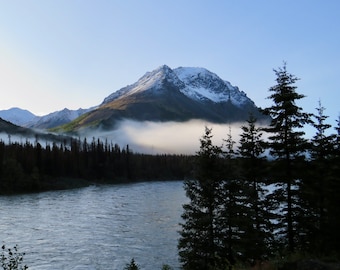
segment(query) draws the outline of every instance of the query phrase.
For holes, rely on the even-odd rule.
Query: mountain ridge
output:
[[[13,107],[6,110],[0,110],[0,118],[1,118],[14,124],[20,126],[25,126],[25,124],[31,121],[35,118],[37,117],[37,116],[30,112],[30,111],[16,107]]]
[[[222,80],[220,77],[204,68],[190,68],[183,67],[172,69],[164,65],[150,72],[146,72],[137,82],[122,88],[106,97],[103,101],[96,109],[89,112],[60,129],[68,132],[89,128],[96,128],[101,127],[105,129],[110,129],[114,127],[116,122],[125,118],[140,121],[186,121],[192,119],[200,119],[218,123],[242,122],[249,118],[249,113],[253,113],[259,120],[263,120],[267,119],[259,110],[251,99],[243,92],[239,90],[237,86],[232,86],[230,82]]]
[[[57,134],[50,133],[42,131],[24,127],[16,125],[8,121],[3,119],[0,116],[0,141],[4,141],[4,135],[8,141],[9,143],[11,140],[12,135],[14,137],[12,141],[20,141],[24,140],[29,141],[34,141],[38,143],[39,139],[43,139],[45,143],[50,142],[63,142],[70,139],[70,137],[65,135]]]
[[[193,119],[200,119],[218,123],[245,121],[251,111],[260,121],[266,119],[260,112],[253,101],[242,91],[228,81],[222,79],[216,74],[202,67],[180,67],[173,69],[166,65],[162,65],[155,69],[146,73],[134,83],[121,88],[104,98],[101,104],[88,109],[70,110],[66,108],[43,116],[37,116],[31,115],[31,119],[14,123],[27,127],[42,129],[49,129],[57,127],[56,131],[75,131],[81,129],[103,127],[107,129],[113,128],[116,122],[124,118],[140,121],[185,121]],[[3,117],[6,110],[2,110],[0,116],[4,119],[10,121],[14,119]],[[22,109],[22,113],[30,113]]]
[[[34,114],[27,110],[16,107],[11,108],[6,110],[0,110],[0,118],[1,118],[14,124],[22,127],[38,129],[47,129],[55,127],[61,125],[65,124],[75,119],[85,113],[95,108],[96,107],[92,107],[88,109],[84,109],[80,108],[77,110],[72,110],[65,108],[61,110],[52,112],[48,114],[42,116],[38,116]]]
[[[166,79],[171,80],[173,84],[179,88],[181,92],[189,97],[197,99],[203,99],[201,98],[209,99],[215,102],[222,102],[229,98],[233,99],[237,92],[239,97],[242,95],[243,99],[240,104],[248,99],[246,95],[243,91],[239,91],[238,87],[232,86],[230,82],[222,80],[218,75],[204,68],[198,67],[179,67],[172,70],[167,65],[163,65],[150,72],[147,72],[135,83],[122,88],[105,98],[101,105],[126,96],[139,92],[146,91],[146,89],[155,88],[160,88],[160,81]],[[204,89],[213,88],[213,90],[219,89],[220,92],[204,91],[201,85],[207,82],[211,83],[208,85],[202,85],[206,88]],[[234,101],[235,104],[236,99]]]

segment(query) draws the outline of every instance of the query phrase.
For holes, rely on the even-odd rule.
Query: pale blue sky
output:
[[[314,112],[320,98],[332,125],[339,114],[340,80],[340,1],[336,0],[209,0],[105,0],[0,0],[0,109],[18,107],[29,110],[36,114],[46,114],[66,107],[70,109],[85,108],[99,104],[108,95],[124,86],[133,83],[145,73],[165,64],[173,68],[184,66],[205,67],[244,91],[259,106],[264,107],[270,104],[268,88],[275,84],[274,70],[286,60],[288,71],[302,79],[297,84],[299,93],[308,96],[299,104],[309,112]]]

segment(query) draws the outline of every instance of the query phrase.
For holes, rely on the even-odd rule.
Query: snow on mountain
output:
[[[173,82],[176,86],[180,87],[184,87],[183,81],[182,83],[173,71],[168,66],[164,65],[150,72],[148,72],[143,76],[135,83],[127,86],[113,93],[104,99],[103,104],[108,103],[113,100],[135,94],[135,93],[142,92],[149,90],[151,90],[155,93],[159,92],[162,88],[161,86],[164,80],[169,80]]]
[[[86,109],[70,110],[66,108],[62,109],[64,110],[53,112],[44,116],[41,116],[32,120],[32,121],[25,124],[25,126],[33,128],[40,128],[44,129],[51,128],[55,127],[59,125],[65,124],[75,119],[85,113],[93,109],[94,108]]]
[[[64,110],[53,112],[47,115],[41,117],[41,119],[43,119],[46,121],[58,119],[63,119],[72,120],[78,117],[82,114],[82,110],[70,110],[66,108],[62,109]]]
[[[229,101],[239,107],[250,102],[253,103],[246,95],[245,93],[239,90],[237,86],[232,86],[230,82],[222,80],[220,77],[204,68],[196,67],[181,67],[174,69],[172,69],[165,65],[163,65],[153,71],[148,72],[135,83],[125,87],[113,93],[103,100],[103,104],[108,103],[116,99],[122,98],[139,92],[148,91],[152,91],[155,93],[159,93],[163,89],[162,84],[169,82],[177,88],[181,92],[188,97],[195,100],[204,101],[210,101],[217,103]]]
[[[1,118],[14,124],[20,126],[22,126],[36,118],[37,116],[27,110],[25,110],[15,107],[5,110],[0,110],[0,118]]]
[[[189,117],[208,119],[214,119],[214,121],[223,121],[223,119],[235,120],[242,119],[247,115],[250,110],[257,110],[254,102],[243,92],[229,82],[222,79],[217,75],[204,68],[198,67],[180,67],[172,69],[166,65],[162,65],[156,69],[147,73],[136,82],[117,91],[105,98],[101,105],[88,109],[70,110],[66,108],[60,111],[57,111],[44,116],[36,116],[28,111],[17,108],[13,108],[9,110],[0,111],[0,117],[15,124],[26,127],[45,129],[52,128],[72,121],[87,112],[92,111],[88,121],[95,119],[100,122],[103,119],[125,117],[130,117],[138,119],[185,119]],[[130,111],[126,111],[121,110],[123,103],[126,110],[129,103]],[[219,106],[210,106],[211,102]],[[210,103],[208,107],[206,102]],[[135,106],[131,106],[133,102]],[[118,100],[123,102],[116,102]]]
[[[216,103],[223,102],[230,100],[233,104],[239,107],[246,103],[250,101],[244,92],[239,91],[238,87],[232,86],[230,82],[222,80],[220,77],[204,68],[190,67],[181,67],[174,69],[174,71],[180,80],[185,83],[185,88],[181,90],[182,93],[194,99],[203,100],[208,100],[212,101]]]
[[[6,110],[0,110],[0,118],[1,118],[14,124],[19,126],[33,128],[43,128],[41,129],[51,128],[63,124],[67,123],[75,119],[81,115],[93,109],[95,107],[87,109],[70,110],[66,108],[60,111],[53,112],[49,114],[42,116],[37,116],[27,110],[22,109],[18,108],[13,108]]]

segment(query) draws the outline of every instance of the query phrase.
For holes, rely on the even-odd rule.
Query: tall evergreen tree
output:
[[[313,116],[314,120],[312,124],[315,128],[316,132],[311,141],[310,157],[311,159],[309,172],[301,187],[304,196],[305,210],[304,216],[306,217],[306,226],[304,226],[306,238],[305,243],[308,243],[307,249],[312,253],[319,255],[326,250],[325,248],[328,232],[326,224],[327,224],[328,208],[327,195],[330,192],[331,170],[332,157],[334,152],[334,134],[327,135],[327,130],[332,126],[324,121],[326,121],[328,117],[324,113],[325,108],[321,106],[321,101],[319,101],[319,106],[316,108],[317,114]]]
[[[184,182],[184,186],[187,196],[191,201],[183,206],[184,210],[182,217],[184,222],[181,226],[180,237],[178,246],[180,259],[184,270],[224,269],[227,263],[223,260],[224,256],[221,246],[221,241],[217,224],[219,220],[219,208],[218,199],[221,187],[220,170],[221,172],[220,163],[221,148],[213,145],[212,138],[211,129],[206,127],[204,136],[200,139],[200,149],[197,153],[197,158],[195,176],[195,180],[188,180]]]
[[[336,150],[339,151],[340,154],[340,116],[339,114],[337,121],[336,119],[337,125],[335,128],[336,132],[335,138],[335,142]]]
[[[288,249],[288,251],[293,252],[298,244],[298,240],[297,219],[299,215],[299,207],[298,184],[300,177],[297,166],[303,158],[308,145],[307,140],[303,137],[305,133],[302,129],[305,123],[309,122],[310,115],[303,112],[301,107],[297,106],[295,102],[305,97],[305,96],[297,93],[295,84],[299,78],[287,72],[285,62],[283,67],[275,71],[277,84],[268,90],[273,93],[267,98],[272,99],[274,104],[272,106],[265,108],[263,112],[272,118],[269,128],[264,129],[268,132],[270,154],[275,158],[280,168],[276,168],[276,172],[278,172],[276,181],[278,186],[276,191],[277,197],[281,201],[284,206],[282,210],[283,215],[279,222],[281,229],[280,234],[285,245]]]
[[[340,116],[336,121],[338,125],[335,127],[336,133],[334,139],[334,154],[331,160],[331,165],[329,169],[331,170],[331,175],[329,185],[329,189],[326,194],[327,204],[327,226],[325,229],[328,233],[328,239],[325,239],[327,244],[327,249],[331,251],[333,255],[339,258],[340,256],[340,241],[339,243],[340,235],[340,206],[340,195],[339,197],[340,189]]]
[[[223,158],[224,156],[223,164],[223,168],[222,172],[223,174],[222,189],[219,195],[218,201],[221,206],[219,212],[219,222],[218,227],[220,231],[224,253],[229,264],[229,269],[232,269],[232,265],[237,261],[236,254],[242,254],[242,245],[240,245],[241,239],[244,239],[245,227],[245,220],[243,214],[245,212],[244,205],[244,200],[243,187],[240,181],[237,164],[236,163],[234,146],[236,142],[233,140],[231,126],[229,126],[227,137],[224,141]]]
[[[245,205],[247,205],[246,214],[248,221],[248,225],[246,229],[244,254],[247,259],[253,262],[260,261],[269,256],[271,252],[270,247],[273,240],[272,238],[271,225],[270,219],[272,218],[271,212],[273,211],[273,206],[270,202],[266,200],[266,195],[269,191],[265,189],[265,172],[266,160],[264,156],[265,149],[262,137],[263,133],[260,127],[256,127],[256,119],[251,113],[246,124],[240,128],[244,131],[240,134],[240,143],[238,149],[238,153],[240,157],[240,166],[242,170],[240,176],[246,197]]]

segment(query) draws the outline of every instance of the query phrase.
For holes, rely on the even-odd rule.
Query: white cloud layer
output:
[[[134,152],[139,152],[153,154],[194,154],[199,150],[200,144],[199,140],[203,135],[205,131],[205,126],[212,128],[213,142],[214,144],[219,146],[223,144],[223,139],[226,139],[229,133],[229,124],[216,124],[198,120],[193,120],[185,122],[151,122],[147,121],[141,122],[130,120],[123,120],[118,124],[118,128],[109,132],[99,132],[96,134],[88,134],[85,136],[91,136],[98,137],[103,140],[107,140],[111,142],[116,143],[122,147],[124,147],[128,144],[130,149]],[[243,124],[233,124],[231,127],[232,136],[233,140],[237,142],[241,131],[240,126]]]
[[[205,132],[205,127],[211,128],[213,137],[212,140],[214,145],[220,146],[225,145],[224,139],[227,139],[229,133],[231,130],[232,139],[236,142],[235,147],[237,147],[241,132],[241,126],[246,123],[235,123],[231,125],[225,124],[218,124],[200,120],[193,120],[185,122],[155,122],[145,121],[141,122],[132,120],[123,120],[118,123],[116,129],[109,131],[92,131],[80,134],[82,141],[86,136],[88,144],[92,142],[92,138],[99,139],[105,143],[106,139],[109,143],[118,144],[121,148],[125,148],[128,144],[130,150],[136,153],[155,154],[194,154],[199,151],[200,141]],[[13,135],[9,136],[5,133],[0,133],[0,140],[6,143],[13,142],[25,143],[27,141],[34,144],[36,140],[34,136],[27,138],[20,135]],[[39,139],[42,146],[51,143],[43,139]],[[265,139],[265,133],[262,138]]]

